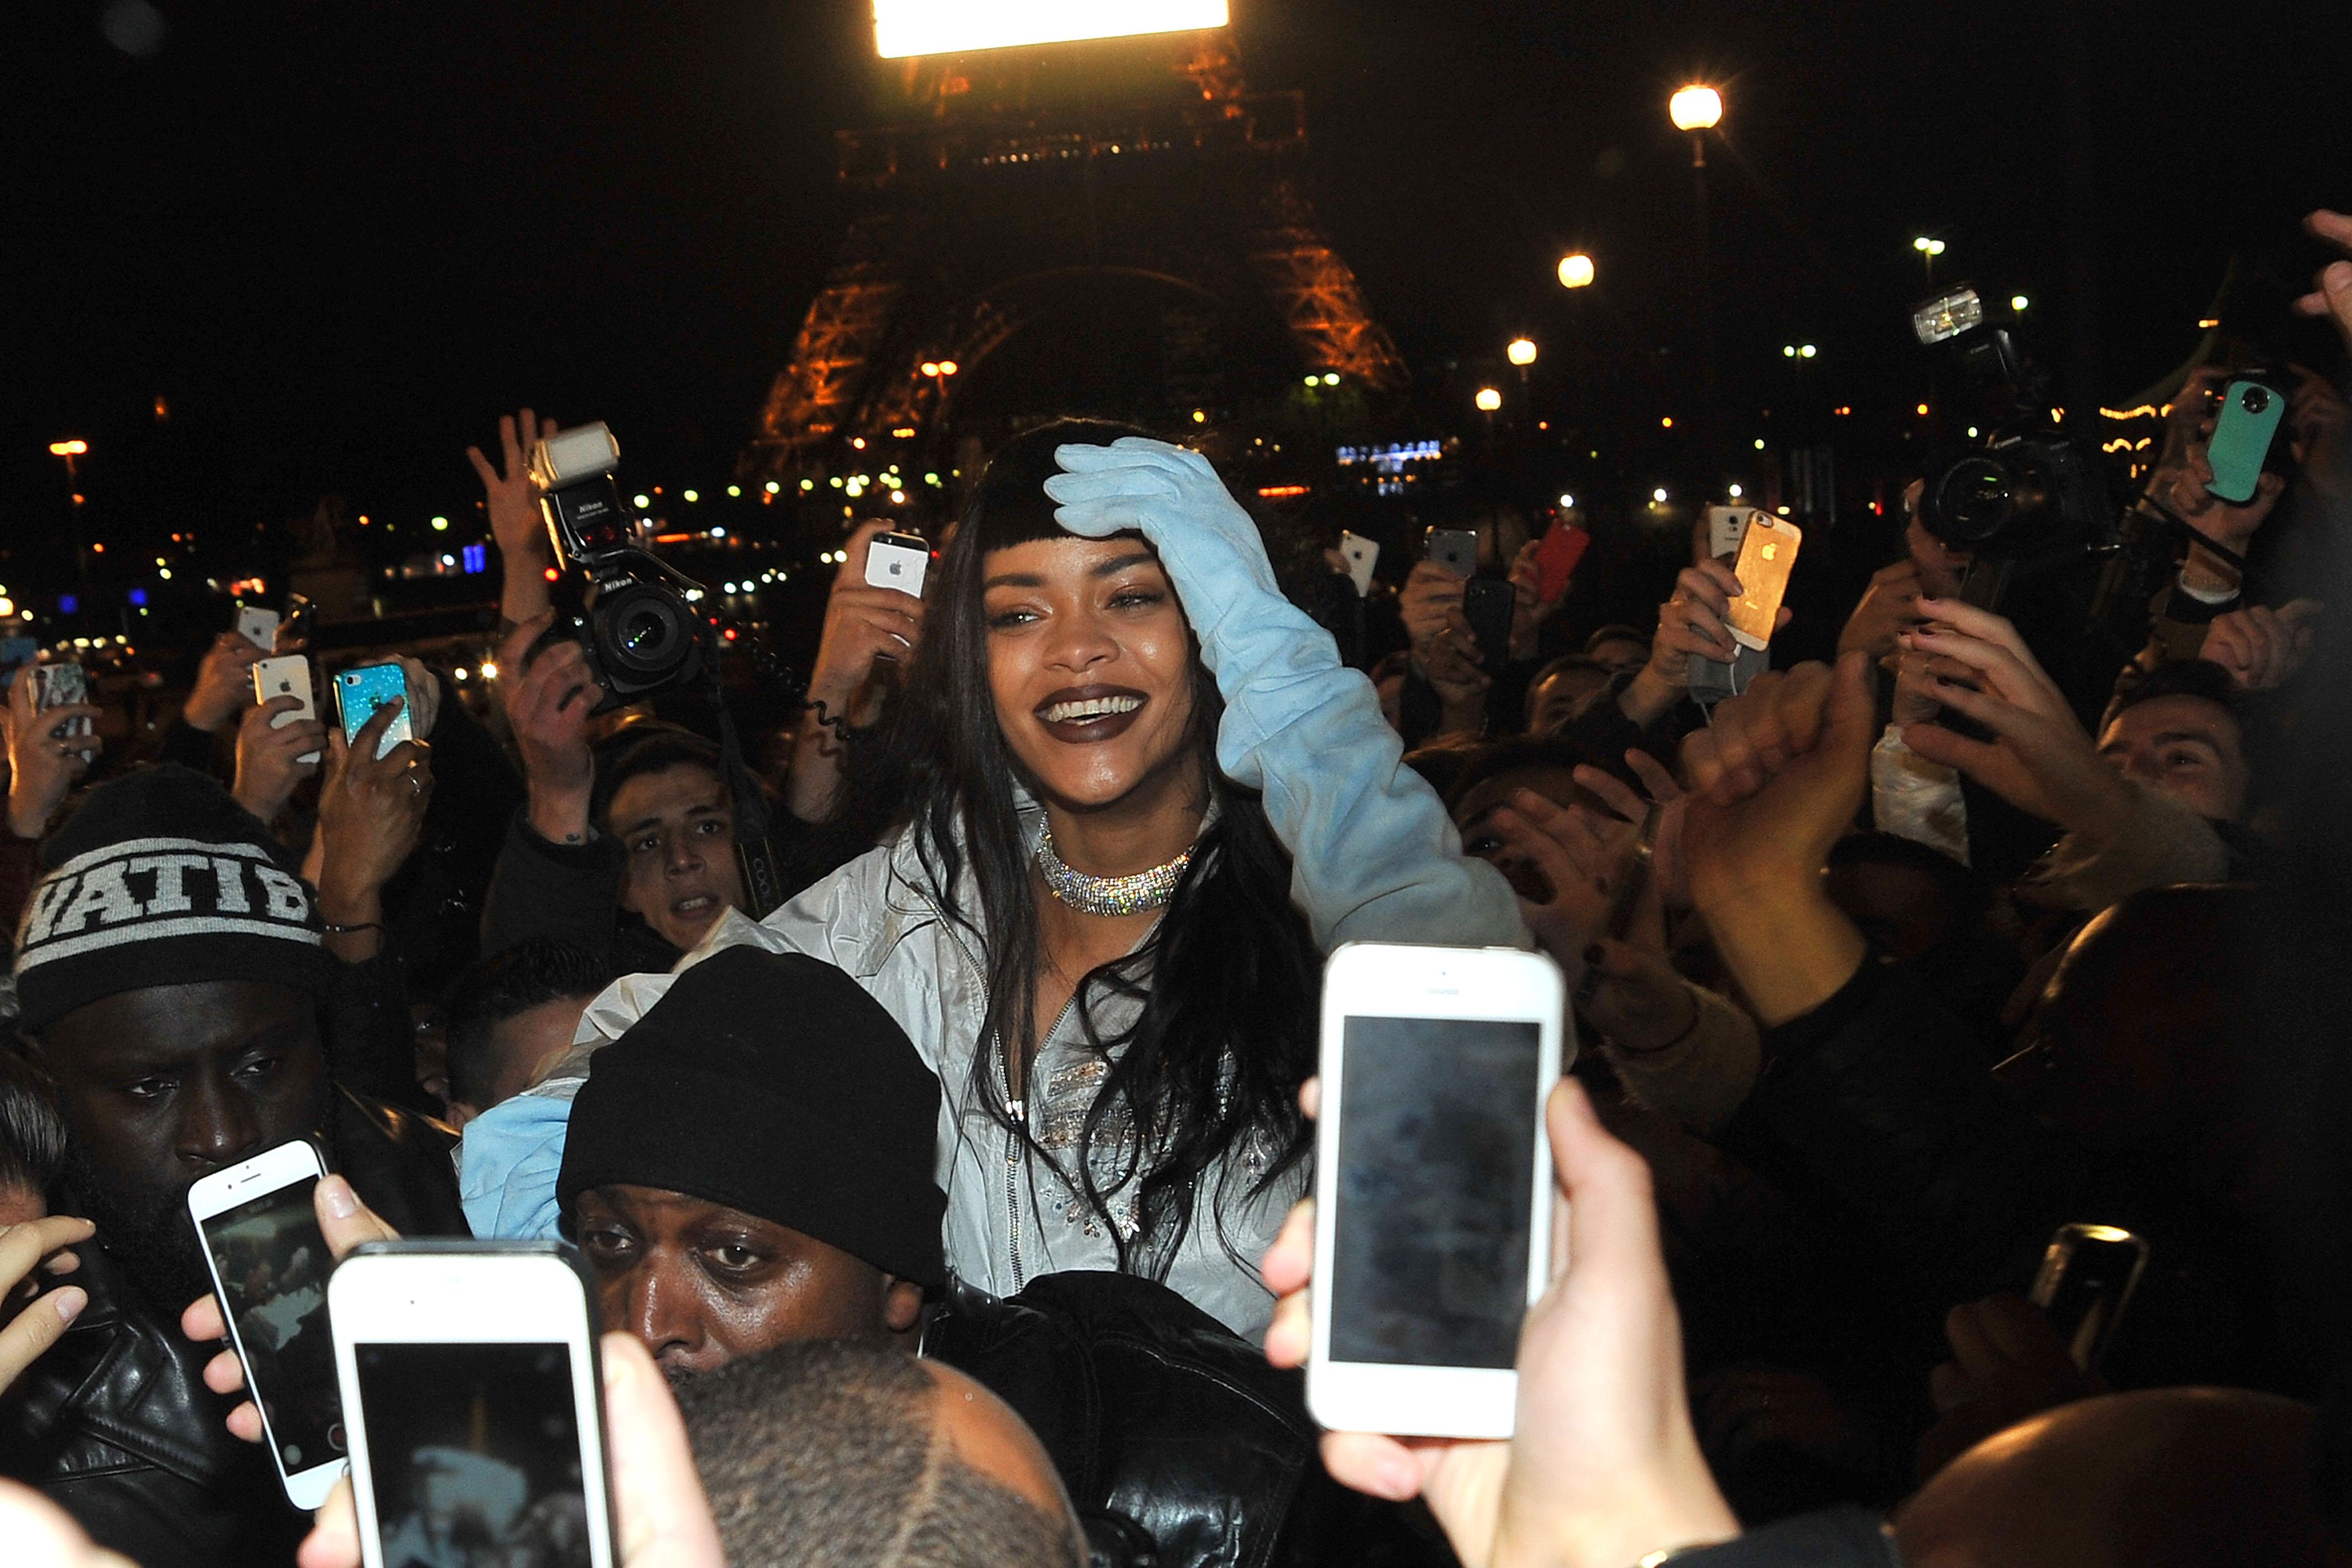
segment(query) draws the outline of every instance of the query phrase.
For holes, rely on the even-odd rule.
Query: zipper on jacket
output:
[[[1022,1134],[1027,1126],[1027,1099],[1013,1093],[1009,1056],[1000,1035],[995,1043],[1006,1097],[1008,1125],[1006,1147],[1006,1184],[1008,1209],[1010,1259],[1013,1270],[1014,1294],[1025,1285],[1025,1276],[1021,1259],[1022,1218],[1020,1210],[1018,1174],[1024,1158]],[[1077,999],[1074,992],[1039,1044],[1050,1040]]]

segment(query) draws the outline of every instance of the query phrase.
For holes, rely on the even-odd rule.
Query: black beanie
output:
[[[940,1088],[903,1030],[884,1009],[841,969],[815,958],[742,946],[725,948],[681,973],[658,1002],[612,1044],[599,1051],[572,1107],[556,1196],[567,1217],[581,1192],[614,1183],[663,1189],[723,1205],[803,1233],[936,1295],[945,1285],[941,1227],[946,1199],[933,1174]]]
[[[191,768],[167,764],[143,768],[94,789],[76,814],[42,846],[44,875],[27,900],[16,935],[15,966],[22,1029],[35,1032],[84,1004],[126,990],[194,982],[247,980],[278,983],[324,997],[331,971],[313,894],[281,846],[215,779]]]

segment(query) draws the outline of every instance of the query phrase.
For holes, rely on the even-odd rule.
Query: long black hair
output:
[[[1254,793],[1222,778],[1213,751],[1223,701],[1195,647],[1192,666],[1192,718],[1187,742],[1197,753],[1216,811],[1154,933],[1135,955],[1097,967],[1080,980],[1072,1002],[1103,1072],[1066,1170],[1022,1127],[1028,1146],[1076,1188],[1115,1240],[1121,1270],[1163,1279],[1204,1197],[1216,1217],[1233,1201],[1257,1197],[1303,1161],[1309,1143],[1295,1094],[1313,1068],[1318,959],[1309,931],[1289,899],[1290,862]],[[1034,846],[1021,821],[1016,790],[1028,781],[998,727],[991,688],[982,584],[987,556],[1008,546],[1067,536],[1042,487],[1064,443],[1102,444],[1140,430],[1072,419],[1016,436],[992,461],[945,555],[929,627],[910,670],[897,752],[910,772],[908,830],[942,912],[981,941],[989,999],[972,1082],[982,1103],[1004,1119],[1009,1092],[1003,1062],[1038,1034],[1034,989],[1043,951],[1030,867]],[[1112,1037],[1097,1027],[1097,1008],[1111,998],[1140,1001],[1134,1026]],[[960,908],[958,890],[968,867],[980,907]],[[1110,1155],[1101,1174],[1091,1155]]]

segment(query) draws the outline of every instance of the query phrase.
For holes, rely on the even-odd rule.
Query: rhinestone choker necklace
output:
[[[1062,861],[1055,851],[1049,829],[1041,824],[1035,856],[1049,890],[1060,903],[1084,915],[1111,917],[1130,915],[1164,908],[1193,856],[1191,847],[1165,864],[1124,876],[1099,876],[1077,871]]]

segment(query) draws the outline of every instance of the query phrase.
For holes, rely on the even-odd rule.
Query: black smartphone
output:
[[[1478,646],[1486,669],[1491,674],[1507,661],[1516,592],[1511,583],[1496,579],[1474,579],[1465,586],[1464,612]]]
[[[2050,1241],[2029,1298],[2046,1313],[2077,1366],[2087,1372],[2095,1371],[2109,1344],[2147,1261],[2148,1246],[2143,1238],[2116,1226],[2075,1223],[2061,1226]]]

